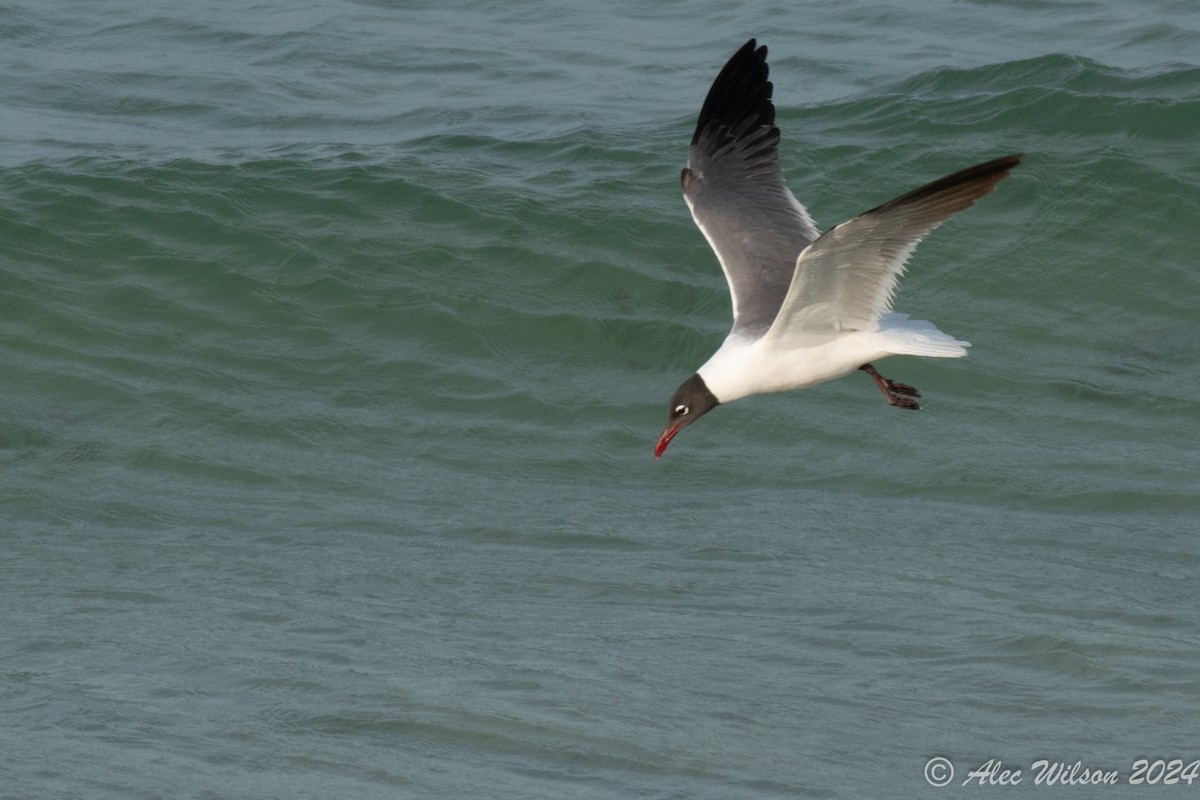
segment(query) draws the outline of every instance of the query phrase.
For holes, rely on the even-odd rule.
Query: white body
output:
[[[765,336],[753,338],[731,333],[718,350],[698,371],[708,388],[722,404],[754,394],[804,388],[849,374],[863,365],[887,356],[900,354],[941,357],[961,357],[966,355],[969,343],[956,340],[926,321],[909,319],[905,314],[889,313],[880,318],[878,330],[869,331],[845,331],[826,337],[789,333],[773,329]]]

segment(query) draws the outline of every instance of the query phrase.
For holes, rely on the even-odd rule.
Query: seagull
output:
[[[779,137],[766,61],[767,49],[751,39],[730,59],[717,76],[702,107],[681,180],[683,196],[696,223],[717,256],[729,285],[733,311],[733,327],[717,352],[676,389],[669,402],[667,423],[654,449],[657,460],[680,431],[717,406],[755,394],[805,388],[861,370],[872,378],[892,407],[918,410],[918,389],[883,377],[871,363],[891,354],[962,358],[969,346],[925,322],[891,311],[897,281],[917,244],[938,225],[991,191],[1021,160],[1020,154],[995,159],[940,178],[819,234],[810,215],[783,183],[778,147]]]

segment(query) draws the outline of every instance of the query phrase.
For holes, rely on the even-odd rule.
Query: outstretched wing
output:
[[[933,182],[838,225],[811,243],[797,258],[794,277],[770,335],[817,334],[848,330],[875,330],[881,315],[890,310],[895,288],[908,259],[920,241],[938,225],[992,191],[1020,161],[1021,155],[1010,155],[963,170]]]
[[[728,282],[733,304],[734,330],[759,336],[771,326],[790,287],[798,254],[819,235],[808,213],[784,185],[778,159],[779,130],[774,124],[776,112],[771,100],[773,86],[768,79],[767,50],[751,39],[728,61],[715,80],[702,107],[681,180],[683,193],[694,219],[718,257]]]

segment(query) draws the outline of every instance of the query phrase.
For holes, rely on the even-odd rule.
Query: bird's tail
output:
[[[889,313],[880,319],[879,331],[889,352],[895,354],[937,357],[961,357],[966,356],[971,343],[958,340],[940,330],[933,324],[927,321],[910,319],[907,314]]]

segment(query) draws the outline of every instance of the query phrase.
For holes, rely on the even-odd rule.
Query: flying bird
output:
[[[668,404],[668,421],[654,449],[658,459],[680,431],[717,406],[749,395],[808,387],[861,370],[872,378],[891,406],[916,410],[919,390],[883,377],[871,363],[891,354],[962,358],[970,345],[938,330],[933,324],[891,311],[896,284],[917,244],[938,225],[991,191],[1020,161],[1021,155],[1006,156],[950,174],[820,233],[809,214],[783,183],[778,147],[780,138],[766,62],[767,48],[750,39],[722,68],[704,101],[681,178],[682,193],[694,219],[717,256],[730,288],[734,325],[718,351],[675,390]]]

